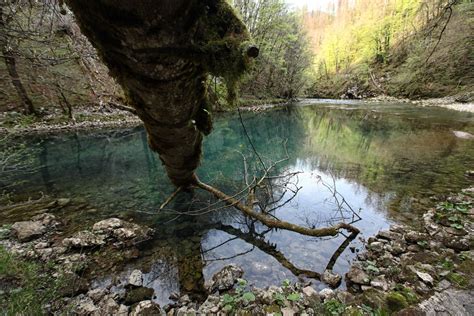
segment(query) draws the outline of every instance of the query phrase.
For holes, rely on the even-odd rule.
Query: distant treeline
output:
[[[306,29],[312,40],[312,49],[315,54],[314,75],[315,83],[309,93],[316,96],[340,97],[341,95],[349,97],[360,97],[381,94],[410,97],[438,97],[465,92],[472,91],[473,83],[472,71],[474,64],[473,40],[474,28],[474,4],[472,0],[385,0],[381,1],[361,0],[339,0],[325,11],[304,12]]]

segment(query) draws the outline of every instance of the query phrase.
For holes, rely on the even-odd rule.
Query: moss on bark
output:
[[[229,87],[233,87],[249,65],[248,41],[249,37],[245,27],[225,0],[165,0],[161,1],[147,0],[128,1],[122,0],[68,0],[67,2],[77,19],[83,32],[96,48],[113,76],[120,83],[137,113],[144,123],[151,148],[158,153],[166,168],[170,180],[177,186],[189,186],[195,182],[194,170],[199,166],[201,153],[202,133],[208,134],[213,126],[207,103],[206,78],[209,73],[223,77]],[[229,95],[234,95],[235,89],[231,90]]]

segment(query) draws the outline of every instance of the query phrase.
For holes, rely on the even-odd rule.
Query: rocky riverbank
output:
[[[44,312],[53,314],[69,311],[78,315],[209,315],[213,314],[272,315],[436,315],[442,308],[454,315],[468,315],[474,311],[473,284],[474,188],[470,188],[443,201],[423,215],[423,225],[417,229],[411,227],[395,225],[367,240],[365,250],[359,253],[357,259],[344,277],[348,289],[326,288],[318,292],[308,283],[289,284],[288,280],[279,285],[264,289],[248,286],[242,268],[233,265],[227,266],[210,278],[205,287],[206,293],[202,300],[196,300],[186,293],[175,293],[170,297],[172,303],[161,307],[153,300],[157,293],[144,282],[144,272],[135,269],[124,279],[117,279],[109,285],[103,286],[94,281],[98,274],[117,274],[125,262],[131,262],[141,254],[137,246],[153,238],[153,230],[118,218],[109,218],[95,223],[88,228],[74,231],[67,229],[68,224],[58,217],[59,211],[72,202],[66,198],[43,203],[42,212],[28,219],[2,226],[0,230],[0,247],[4,256],[6,252],[19,262],[33,262],[39,265],[40,273],[52,276],[55,286],[51,299],[42,303],[40,307]],[[6,275],[0,268],[1,307],[23,290],[20,276]],[[337,287],[342,277],[327,270],[323,275],[325,282]],[[5,263],[1,258],[0,267]]]
[[[130,112],[118,109],[110,109],[103,111],[97,109],[93,110],[86,108],[78,108],[74,119],[70,119],[59,113],[51,113],[40,118],[36,118],[31,116],[25,116],[16,112],[6,112],[0,114],[0,135],[5,134],[54,133],[66,131],[83,130],[94,130],[106,128],[133,127],[143,124],[138,117]],[[390,102],[405,103],[423,107],[428,107],[432,106],[448,108],[453,110],[474,113],[474,103],[471,96],[457,96],[434,99],[419,100],[401,99],[383,95],[377,97],[362,99],[363,102],[371,103]],[[276,103],[264,103],[256,105],[246,104],[240,109],[247,111],[260,112],[287,105],[292,103],[281,100]],[[225,109],[225,111],[230,111],[234,109]]]
[[[466,94],[441,98],[426,99],[414,100],[398,98],[383,95],[371,98],[365,99],[365,101],[369,103],[376,102],[392,102],[405,103],[423,107],[441,107],[457,111],[474,113],[474,98],[472,93],[470,94]]]
[[[118,109],[107,109],[107,110],[84,108],[77,108],[73,119],[67,117],[63,114],[56,111],[37,118],[33,116],[26,116],[17,112],[8,112],[0,113],[0,135],[5,134],[19,134],[23,135],[31,133],[39,134],[50,133],[55,133],[67,131],[84,130],[95,130],[107,128],[132,127],[141,125],[142,121],[135,115],[127,111]]]

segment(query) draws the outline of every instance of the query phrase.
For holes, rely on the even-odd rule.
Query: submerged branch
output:
[[[272,228],[278,228],[302,234],[308,236],[318,237],[329,236],[334,236],[338,234],[340,229],[344,229],[352,233],[359,233],[359,229],[347,223],[342,223],[329,227],[315,229],[301,226],[284,221],[272,218],[265,214],[255,211],[251,208],[243,204],[236,199],[228,195],[209,185],[202,182],[196,178],[196,186],[212,194],[217,198],[227,204],[236,208],[245,214],[259,221],[265,225]]]

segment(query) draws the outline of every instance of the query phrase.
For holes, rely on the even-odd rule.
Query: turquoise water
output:
[[[200,179],[230,194],[238,193],[244,186],[244,156],[247,163],[248,178],[261,174],[261,164],[250,146],[249,137],[266,167],[288,155],[286,160],[275,166],[273,176],[297,172],[296,177],[272,179],[272,194],[286,204],[272,213],[279,218],[303,225],[318,227],[336,223],[342,219],[361,229],[361,234],[342,248],[336,259],[331,257],[346,239],[343,235],[332,238],[313,238],[289,232],[271,230],[242,216],[237,210],[224,208],[213,200],[206,192],[182,193],[164,210],[159,210],[161,204],[174,190],[165,175],[159,159],[150,151],[142,128],[108,130],[29,137],[15,140],[17,144],[25,143],[29,149],[23,153],[23,166],[18,172],[2,172],[0,183],[2,190],[13,198],[37,197],[43,194],[60,197],[69,197],[81,202],[83,206],[63,215],[79,229],[102,219],[115,216],[156,228],[155,238],[142,249],[140,258],[118,269],[118,274],[126,276],[129,271],[138,267],[145,271],[149,286],[155,287],[159,302],[164,303],[172,291],[200,292],[206,280],[226,264],[234,263],[243,267],[247,281],[259,287],[300,278],[312,280],[316,286],[321,286],[316,275],[333,266],[335,272],[344,274],[361,245],[361,240],[396,222],[416,223],[417,212],[432,204],[430,197],[462,189],[470,184],[464,173],[474,167],[474,140],[456,137],[455,130],[474,134],[474,115],[437,108],[421,108],[403,104],[369,104],[353,101],[306,100],[294,105],[256,113],[246,111],[242,115],[248,138],[236,113],[217,116],[213,133],[205,139],[203,160],[198,172]],[[99,281],[106,284],[111,279],[105,274]],[[0,223],[12,222],[12,217],[3,217]]]

